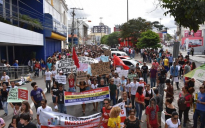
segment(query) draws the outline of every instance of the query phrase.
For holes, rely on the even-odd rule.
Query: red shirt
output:
[[[155,68],[156,70],[158,68],[159,64],[158,62],[153,62],[152,64]]]
[[[110,114],[110,110],[111,112],[112,107],[109,109],[105,109],[107,108],[103,107],[101,112],[103,117],[103,120],[107,119],[108,120],[110,116],[109,117]],[[102,121],[102,125],[104,128],[108,128],[107,123],[109,122],[105,123],[103,122],[105,121]]]
[[[69,84],[69,88],[75,87],[74,86],[74,81],[75,83],[74,79],[70,79],[68,80]]]
[[[185,96],[185,101],[190,101],[191,97],[192,98],[191,94],[189,94]],[[190,107],[190,103],[186,103],[186,106],[189,107]],[[180,98],[182,95],[182,93],[180,93],[179,96]]]
[[[156,110],[155,112],[154,108],[150,108],[148,105],[146,108],[146,114],[150,116],[148,117],[149,119],[149,124],[152,125],[153,124],[154,125],[158,123],[157,120],[157,115],[158,117],[157,113],[159,110],[159,108],[157,104],[156,106]]]
[[[143,102],[144,102],[144,100],[145,96],[143,94],[141,95],[137,92],[135,96],[137,99],[138,97],[138,101]]]

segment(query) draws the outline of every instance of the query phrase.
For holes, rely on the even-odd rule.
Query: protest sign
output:
[[[110,63],[108,62],[98,62],[100,63],[91,64],[91,71],[93,76],[98,75],[110,74],[111,70],[110,72]]]
[[[117,70],[114,72],[117,72],[119,77],[122,78],[120,77],[125,76],[127,79],[128,73],[129,70]]]
[[[41,128],[66,128],[90,128],[97,127],[97,126],[99,123],[101,115],[101,113],[94,114],[89,116],[77,117],[71,115],[55,112],[50,112],[42,111],[40,114],[39,119],[40,117]]]
[[[101,56],[100,55],[100,60],[102,60],[102,62],[109,62],[109,56],[103,56],[105,55]]]
[[[109,91],[109,87],[102,87],[104,88],[99,88],[95,89],[82,92],[77,93],[73,92],[64,92],[64,102],[65,106],[69,106],[74,105],[83,104],[97,102],[102,101],[106,98],[110,98]]]
[[[82,71],[78,71],[80,72],[77,72],[77,77],[76,78],[78,82],[82,81],[86,81],[87,77],[87,73]]]
[[[64,75],[55,75],[55,79],[57,82],[65,85],[66,83],[66,76]]]
[[[136,78],[136,74],[128,74],[127,78],[132,80],[135,76]]]
[[[76,71],[87,71],[88,69],[88,64],[84,63],[79,63],[80,67],[76,69],[78,70]]]
[[[97,127],[100,122],[101,113],[99,113],[93,114],[89,116],[77,117],[70,115],[57,112],[51,112],[41,111],[39,118],[40,118],[41,128],[76,128],[92,128]],[[121,109],[120,115],[119,115],[121,119],[121,125],[124,125],[124,121],[126,118],[126,114],[125,103],[123,102],[120,103],[113,106],[114,107],[120,107]]]
[[[111,56],[111,50],[106,50],[108,49],[104,50],[104,55],[107,56]]]
[[[11,103],[12,102],[21,102],[25,100],[28,100],[28,90],[25,88],[10,88],[8,98],[7,97],[7,102]]]
[[[57,72],[62,71],[63,71],[64,74],[68,74],[71,73],[72,69],[74,74],[77,70],[77,69],[72,58],[66,58],[58,61],[57,61],[55,66],[57,71]],[[98,61],[92,58],[88,57],[78,57],[79,63],[84,63],[89,64],[98,63]]]

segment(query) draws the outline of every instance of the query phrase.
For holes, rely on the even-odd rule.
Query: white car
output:
[[[116,48],[112,48],[109,50],[114,51],[120,51]]]
[[[144,64],[139,62],[139,61],[132,59],[122,59],[122,60],[126,66],[127,65],[129,67],[131,68],[129,69],[135,69],[136,68],[136,64],[139,63],[140,70],[143,65]],[[149,70],[150,70],[151,67],[147,65]]]
[[[120,51],[111,51],[111,52],[112,57],[115,53],[116,56],[128,56],[127,53]]]

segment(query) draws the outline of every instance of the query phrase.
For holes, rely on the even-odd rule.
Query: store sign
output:
[[[66,35],[67,27],[63,24],[56,20],[53,20],[53,30],[56,32],[60,33],[64,35]]]
[[[185,30],[184,33],[184,37],[202,37],[202,30],[197,30],[197,32],[195,34],[193,30],[189,31],[190,30]]]

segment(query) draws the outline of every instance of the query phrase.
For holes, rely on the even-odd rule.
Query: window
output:
[[[133,65],[131,62],[127,61],[123,61],[125,65],[129,66]]]
[[[121,56],[121,54],[117,53],[117,56]]]

